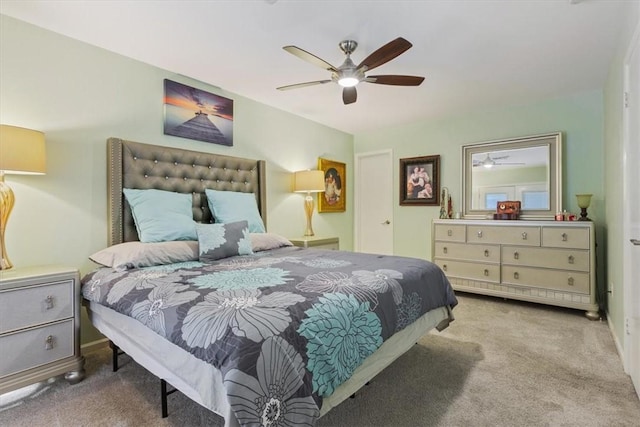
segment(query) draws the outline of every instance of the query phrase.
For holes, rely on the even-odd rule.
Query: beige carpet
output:
[[[465,294],[459,294],[460,304],[454,311],[456,319],[446,331],[426,335],[408,352],[361,390],[355,398],[347,400],[320,420],[318,426],[640,426],[640,403],[629,378],[625,375],[606,322],[591,322],[577,311]],[[179,393],[169,396],[169,418],[160,417],[159,381],[125,356],[121,358],[121,369],[116,373],[111,373],[110,350],[104,349],[86,355],[88,377],[73,387],[60,378],[39,386],[33,394],[12,401],[8,395],[0,396],[0,426],[221,426],[221,418],[192,402]]]

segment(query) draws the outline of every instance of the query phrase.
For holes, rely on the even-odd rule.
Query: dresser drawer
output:
[[[2,349],[2,361],[0,365],[0,377],[2,377],[49,363],[74,355],[74,333],[73,320],[69,320],[0,336],[0,349]]]
[[[502,282],[506,284],[512,284],[526,286],[530,286],[561,291],[589,294],[590,290],[589,274],[575,271],[547,270],[538,268],[502,265]]]
[[[437,265],[444,271],[447,276],[452,277],[482,281],[496,283],[500,283],[500,268],[499,264],[489,264],[455,261],[437,258],[433,261]]]
[[[36,286],[29,286],[0,292],[0,333],[66,318],[73,317],[74,313],[73,301],[74,283],[71,279],[66,281],[54,282]]]
[[[533,246],[540,246],[540,227],[511,226],[507,227],[480,225],[467,225],[467,242],[472,243],[510,244]]]
[[[543,227],[542,232],[542,246],[547,247],[575,248],[582,249],[589,249],[590,245],[590,234],[588,228],[558,227]]]
[[[462,224],[435,224],[434,231],[435,241],[465,242],[466,238],[466,226]]]
[[[589,272],[590,264],[590,252],[585,250],[563,249],[557,249],[526,247],[502,246],[502,263],[509,265],[527,266],[568,270]]]
[[[435,256],[441,258],[445,258],[461,260],[478,261],[494,262],[498,263],[500,260],[500,245],[473,245],[461,243],[445,242],[435,242]]]

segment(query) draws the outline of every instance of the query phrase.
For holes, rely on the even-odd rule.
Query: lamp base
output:
[[[587,217],[587,208],[581,208],[580,218],[578,218],[578,221],[590,221],[592,220]]]
[[[0,270],[6,270],[12,268],[13,266],[8,257],[5,245],[5,231],[9,216],[14,205],[15,198],[12,190],[4,181],[4,173],[0,171]]]
[[[314,207],[314,202],[313,198],[310,193],[307,193],[307,196],[305,197],[304,206],[306,217],[306,228],[304,236],[315,236],[312,228],[312,218]]]

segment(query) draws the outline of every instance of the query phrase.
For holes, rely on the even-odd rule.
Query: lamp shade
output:
[[[45,138],[42,132],[9,125],[0,125],[0,171],[9,174],[44,174],[46,171],[46,159]]]
[[[320,192],[325,191],[324,172],[320,170],[306,170],[302,171],[295,172],[294,179],[295,180],[294,187],[294,192]]]
[[[591,200],[592,194],[576,194],[577,202],[579,207],[582,208],[588,208]]]

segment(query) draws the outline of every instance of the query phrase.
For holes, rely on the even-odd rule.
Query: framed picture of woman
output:
[[[346,209],[346,164],[339,162],[322,158],[318,158],[318,169],[323,171],[325,183],[325,191],[318,194],[318,213],[331,212],[344,212]]]
[[[440,200],[440,155],[427,156],[407,158],[400,159],[400,205],[407,206],[414,205],[435,206],[439,206]]]

